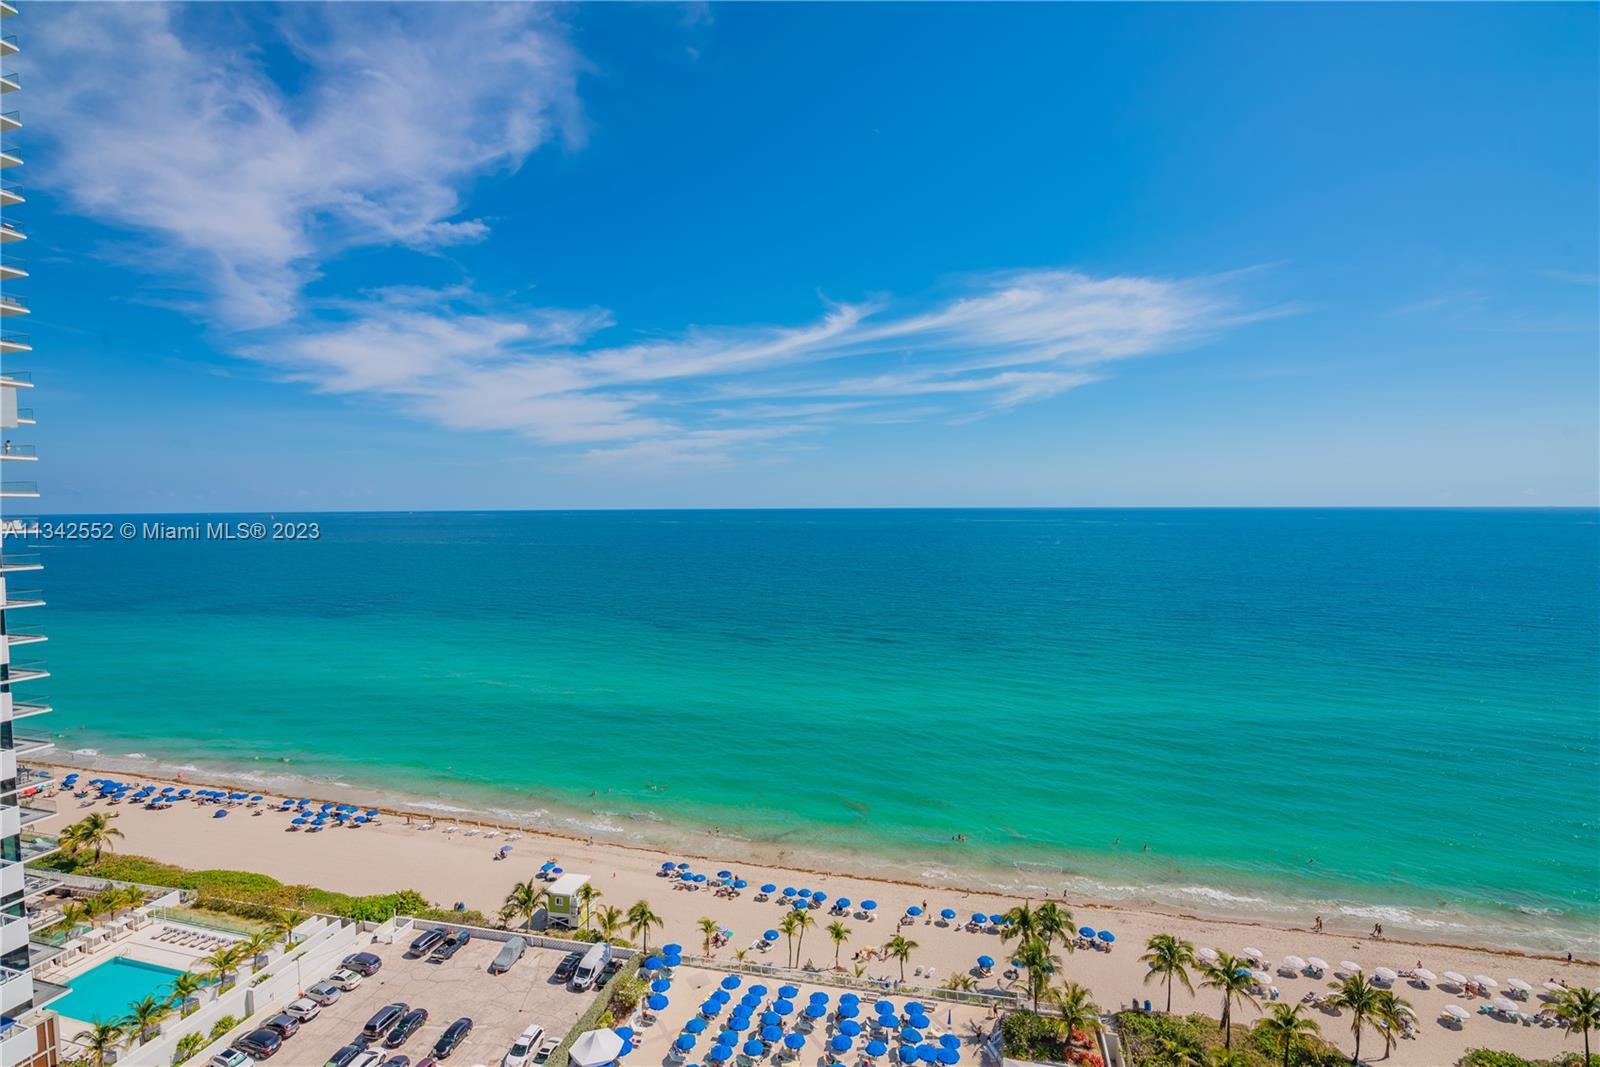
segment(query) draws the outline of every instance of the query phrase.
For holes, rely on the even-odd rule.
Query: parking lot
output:
[[[384,961],[381,969],[301,1028],[271,1061],[282,1067],[321,1067],[342,1046],[355,1040],[370,1017],[384,1005],[398,1001],[429,1011],[428,1021],[399,1048],[386,1055],[408,1055],[413,1065],[426,1056],[447,1026],[461,1016],[473,1019],[473,1031],[448,1059],[452,1065],[498,1064],[517,1034],[534,1022],[545,1027],[548,1036],[563,1038],[590,1003],[594,993],[576,994],[552,979],[553,971],[567,953],[531,946],[506,975],[489,975],[488,966],[502,946],[498,941],[472,940],[444,964],[403,957],[411,938],[404,935],[392,945],[362,945],[359,950],[375,953]],[[305,974],[306,988],[326,976]]]

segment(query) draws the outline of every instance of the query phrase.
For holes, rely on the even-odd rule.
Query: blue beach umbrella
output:
[[[690,868],[690,864],[687,862],[679,862],[677,865],[677,869],[682,870],[687,870]]]
[[[839,1000],[841,1004],[846,1003],[855,1004],[859,1003],[860,999],[859,995],[850,991],[846,991],[840,995]]]
[[[743,879],[735,879],[732,883],[733,887],[741,890],[747,888],[749,883]]]
[[[635,1035],[635,1031],[631,1026],[623,1026],[614,1028],[614,1032],[623,1039],[625,1043],[630,1042]]]
[[[707,1055],[707,1059],[713,1062],[724,1062],[731,1058],[733,1054],[733,1049],[725,1045],[717,1045],[710,1050]]]
[[[717,872],[717,877],[724,880],[732,878],[732,872],[727,870]]]
[[[916,1029],[908,1026],[899,1031],[899,1037],[901,1041],[907,1044],[915,1044],[921,1041],[923,1035]]]
[[[827,1003],[829,999],[829,995],[825,992],[821,991],[816,991],[809,995],[809,1002],[814,1003]]]
[[[940,917],[948,921],[956,918],[957,914],[954,909],[946,908],[941,910]]]
[[[1095,928],[1087,926],[1081,926],[1078,931],[1079,935],[1086,938],[1093,938],[1096,933]]]
[[[914,1064],[917,1060],[917,1055],[915,1047],[910,1045],[902,1045],[897,1050],[897,1057],[902,1064]]]
[[[224,810],[219,810],[214,813],[213,818],[221,818],[225,817],[228,813]]]
[[[773,1011],[763,1012],[761,1019],[763,1026],[777,1026],[781,1024],[783,1018],[777,1012]]]
[[[872,912],[877,908],[877,904],[875,900],[867,899],[860,902],[860,908],[864,911]]]
[[[674,1046],[678,1051],[685,1052],[691,1051],[695,1046],[696,1042],[694,1036],[687,1033],[683,1033],[674,1041]]]
[[[766,996],[768,991],[766,986],[760,983],[749,986],[748,993],[759,998]]]
[[[774,1011],[781,1015],[785,1016],[794,1012],[794,1004],[790,1001],[786,999],[778,999],[772,1006]]]
[[[309,820],[304,817],[297,817],[291,820],[291,825],[303,825],[307,824]]]
[[[656,980],[650,984],[650,989],[652,993],[665,993],[669,991],[671,986],[671,980],[663,978]]]
[[[761,1032],[761,1036],[763,1040],[769,1043],[775,1043],[783,1038],[784,1032],[780,1026],[774,1025],[764,1026]]]
[[[1096,935],[1100,941],[1108,944],[1115,941],[1115,936],[1111,931],[1105,930],[1101,930]]]
[[[777,995],[781,998],[786,999],[791,999],[797,996],[799,992],[798,988],[790,983],[779,987]]]
[[[807,1005],[804,1011],[804,1015],[808,1018],[813,1019],[819,1019],[824,1017],[827,1013],[827,1009],[825,1004],[813,1002]]]
[[[763,894],[770,894],[776,891],[777,888],[775,884],[767,883],[759,887],[759,891]]]
[[[908,1023],[911,1027],[921,1030],[927,1030],[931,1025],[931,1021],[927,1015],[919,1012],[909,1014]]]
[[[641,965],[643,970],[650,971],[660,970],[664,965],[664,961],[659,957],[652,956]]]
[[[893,1015],[897,1013],[893,1002],[886,999],[880,999],[874,1003],[874,1010],[881,1015]]]
[[[734,1033],[741,1033],[749,1029],[751,1025],[748,1016],[742,1016],[735,1014],[730,1016],[729,1020],[725,1025],[726,1029]]]
[[[763,934],[763,940],[770,942],[775,942],[779,936],[779,932],[774,929],[768,929]]]
[[[913,917],[921,916],[923,912],[922,907],[914,905],[906,908],[906,914]]]
[[[927,1044],[918,1045],[916,1050],[918,1062],[927,1063],[934,1063],[937,1057],[938,1051],[934,1046]]]
[[[938,1050],[936,1056],[937,1063],[950,1067],[960,1062],[960,1054],[956,1048],[945,1047]]]
[[[691,880],[698,884],[704,883],[708,880],[706,875],[702,874],[696,873],[691,876]]]
[[[707,1024],[705,1019],[698,1017],[694,1017],[687,1022],[684,1027],[685,1032],[692,1034],[701,1034],[705,1029]]]
[[[785,887],[782,892],[782,896],[791,897],[796,895],[796,890],[792,887]]]
[[[671,943],[662,946],[660,950],[663,955],[668,957],[681,955],[682,951],[682,945],[675,943]]]
[[[786,1036],[783,1040],[783,1044],[791,1050],[797,1051],[804,1047],[806,1040],[803,1034],[791,1033]]]
[[[710,1016],[714,1016],[719,1013],[722,1005],[713,999],[709,999],[702,1003],[700,1009],[703,1015]]]
[[[920,1002],[910,1001],[905,1004],[903,1011],[908,1015],[926,1015],[926,1009]]]
[[[840,1035],[836,1035],[830,1041],[829,1045],[832,1051],[839,1053],[843,1053],[847,1052],[851,1049],[852,1045],[850,1038]]]
[[[808,888],[802,888],[798,890],[797,895],[803,898],[810,898],[812,895],[812,891]]]
[[[844,1020],[838,1024],[838,1031],[848,1037],[854,1037],[860,1034],[862,1028],[859,1023],[852,1020]]]
[[[990,969],[994,967],[995,963],[994,959],[987,955],[980,955],[977,959],[977,965],[981,968],[986,969]]]
[[[960,1045],[960,1039],[957,1035],[951,1034],[945,1034],[940,1036],[939,1041],[940,1046],[951,1049],[959,1049]]]
[[[876,1057],[880,1057],[887,1053],[888,1047],[884,1042],[876,1040],[867,1042],[866,1051],[869,1056]]]
[[[744,1043],[742,1050],[745,1055],[751,1057],[758,1058],[766,1053],[766,1046],[760,1041],[753,1039]]]
[[[730,994],[725,990],[719,989],[712,992],[710,999],[717,1004],[726,1004],[731,998]]]
[[[670,871],[675,869],[675,864],[671,861],[666,861],[661,864],[661,870],[666,871]]]
[[[854,1020],[859,1014],[859,1007],[854,1003],[845,1002],[841,999],[840,1004],[836,1012],[837,1017],[842,1020]]]

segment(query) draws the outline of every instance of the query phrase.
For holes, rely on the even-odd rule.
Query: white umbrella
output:
[[[1286,969],[1298,972],[1304,970],[1307,966],[1307,961],[1295,955],[1288,955],[1282,960],[1281,966]]]
[[[624,1041],[613,1029],[596,1029],[582,1034],[569,1049],[568,1058],[577,1067],[600,1067],[617,1059],[621,1053]]]
[[[1202,961],[1207,962],[1214,962],[1219,955],[1215,949],[1207,947],[1202,947],[1196,951],[1196,957]]]
[[[1381,981],[1393,983],[1398,977],[1397,972],[1392,969],[1385,967],[1377,967],[1374,971],[1374,976]]]
[[[1444,1014],[1449,1016],[1461,1022],[1469,1021],[1470,1017],[1470,1013],[1458,1005],[1452,1004],[1448,1004],[1442,1009]]]
[[[1458,972],[1446,970],[1443,974],[1443,978],[1448,982],[1460,985],[1466,983],[1466,978]]]
[[[1503,996],[1496,996],[1491,1001],[1492,1006],[1498,1011],[1509,1014],[1516,1011],[1516,1004],[1508,998]]]
[[[1519,978],[1511,978],[1505,983],[1510,987],[1519,991],[1525,994],[1532,992],[1532,986],[1527,982]]]
[[[1253,971],[1253,976],[1255,980],[1264,986],[1268,986],[1274,983],[1274,978],[1270,973],[1263,971]]]
[[[1358,973],[1362,972],[1362,966],[1358,963],[1348,960],[1340,962],[1340,967],[1344,970],[1349,972]]]
[[[1492,978],[1482,975],[1476,975],[1473,979],[1477,984],[1485,988],[1491,989],[1498,988],[1499,983]]]
[[[1437,979],[1435,974],[1426,968],[1415,968],[1412,973],[1412,977],[1427,983],[1435,982]]]
[[[1326,971],[1329,966],[1326,961],[1318,957],[1307,957],[1307,963],[1310,968],[1317,971]]]
[[[1542,984],[1544,989],[1553,992],[1559,993],[1564,991],[1568,988],[1559,982],[1551,981],[1547,981]]]
[[[1243,948],[1243,955],[1248,958],[1260,960],[1265,959],[1265,955],[1258,948],[1250,947]]]

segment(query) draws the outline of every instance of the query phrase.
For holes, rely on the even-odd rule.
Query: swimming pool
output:
[[[69,981],[70,992],[49,1004],[52,1010],[63,1016],[85,1022],[109,1021],[127,1016],[129,1005],[149,996],[164,998],[169,992],[171,983],[182,971],[122,957],[117,957],[101,963]]]

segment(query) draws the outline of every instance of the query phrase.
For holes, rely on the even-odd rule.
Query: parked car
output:
[[[532,1024],[519,1034],[514,1040],[509,1050],[502,1059],[502,1067],[529,1067],[533,1058],[544,1039],[544,1028],[537,1024]]]
[[[592,988],[599,980],[612,957],[612,950],[609,944],[601,942],[588,949],[572,976],[571,985],[574,990],[584,992]]]
[[[383,1054],[374,1050],[363,1050],[351,1061],[348,1067],[379,1067],[383,1059]]]
[[[458,928],[450,933],[433,951],[430,957],[430,962],[441,963],[453,957],[471,938],[470,931],[464,928]]]
[[[405,1055],[396,1055],[383,1062],[382,1067],[410,1067],[410,1058]]]
[[[426,1056],[416,1064],[416,1067],[439,1067],[439,1062],[435,1057],[431,1055]]]
[[[403,1002],[396,1002],[385,1005],[372,1015],[363,1028],[362,1036],[369,1041],[374,1041],[381,1037],[411,1009]]]
[[[209,1067],[247,1067],[253,1062],[249,1056],[235,1048],[226,1048],[211,1058],[209,1062]]]
[[[233,1047],[243,1052],[252,1059],[258,1061],[268,1059],[277,1053],[283,1044],[283,1037],[277,1031],[262,1027],[234,1041]]]
[[[335,1051],[324,1067],[349,1067],[355,1059],[366,1051],[363,1045],[351,1043],[344,1046]]]
[[[445,1060],[465,1040],[472,1030],[473,1022],[470,1018],[462,1017],[450,1024],[434,1046],[431,1055],[436,1060]]]
[[[426,1009],[418,1007],[410,1010],[395,1023],[384,1040],[384,1047],[392,1050],[398,1048],[426,1022],[429,1013]]]
[[[276,1031],[285,1039],[292,1037],[297,1033],[301,1025],[301,1020],[285,1012],[268,1019],[263,1025],[264,1027]]]
[[[318,1001],[308,996],[298,998],[287,1005],[284,1010],[284,1014],[288,1015],[303,1023],[314,1020],[320,1013],[323,1005]]]
[[[434,928],[425,931],[413,939],[406,955],[410,958],[417,958],[424,957],[446,938],[446,930],[442,928]]]
[[[377,973],[382,967],[382,959],[371,952],[358,952],[344,958],[341,962],[341,968],[355,971],[364,976],[369,977]]]
[[[575,951],[567,954],[557,965],[552,976],[558,981],[563,983],[570,980],[577,967],[583,958],[584,953]]]
[[[534,1065],[541,1065],[546,1063],[560,1043],[560,1038],[550,1037],[544,1040],[535,1054],[533,1061]]]
[[[339,1000],[342,991],[337,985],[327,981],[322,981],[316,983],[306,990],[305,996],[316,1001],[324,1007],[331,1005]]]
[[[341,967],[328,976],[327,981],[337,986],[344,991],[351,991],[358,987],[364,979],[364,975],[353,969]]]
[[[519,936],[513,936],[505,942],[496,957],[490,964],[488,969],[490,974],[502,974],[509,970],[517,961],[521,959],[526,950],[527,944],[526,940]]]

